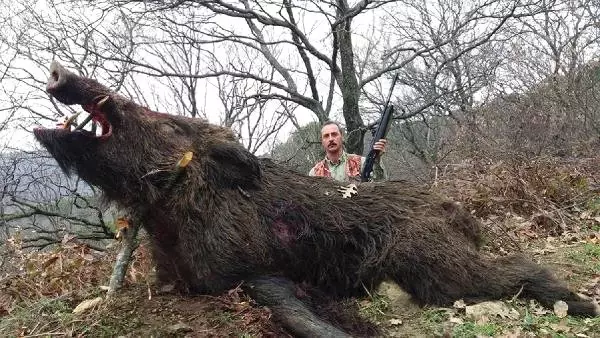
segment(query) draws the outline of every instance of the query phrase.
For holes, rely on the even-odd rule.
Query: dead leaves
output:
[[[586,297],[588,297],[596,301],[596,302],[600,302],[600,274],[596,274],[595,276],[583,284],[578,290],[580,294]]]
[[[520,318],[521,314],[513,307],[503,301],[486,301],[474,304],[467,305],[462,299],[454,302],[453,306],[454,312],[450,314],[449,322],[456,324],[463,324],[466,319],[471,320],[478,324],[488,323],[493,319],[499,319],[516,320]],[[460,313],[464,313],[465,319],[460,317]]]
[[[336,190],[341,193],[342,193],[342,198],[350,198],[353,196],[358,194],[358,190],[356,184],[350,184],[347,186],[340,186],[339,189]]]
[[[1,317],[10,313],[14,305],[15,301],[14,297],[12,297],[8,294],[4,293],[0,290],[0,317]]]
[[[390,325],[394,326],[398,326],[403,324],[403,321],[401,319],[393,318],[388,321]]]
[[[565,161],[558,159],[537,159],[533,161],[506,163],[499,162],[483,164],[477,163],[464,163],[458,170],[450,171],[441,177],[437,187],[445,194],[461,202],[478,217],[487,218],[496,217],[500,220],[521,217],[528,227],[517,227],[518,235],[530,238],[560,235],[564,232],[575,230],[581,226],[582,220],[590,226],[597,226],[600,222],[600,199],[593,183],[600,181],[597,169],[599,157],[590,162],[586,159]],[[498,229],[498,234],[502,234],[502,229]]]
[[[16,248],[11,254],[11,263],[16,268],[14,273],[0,281],[0,312],[6,311],[4,304],[1,299],[6,296],[14,300],[36,299],[43,297],[53,298],[82,291],[92,286],[98,286],[105,282],[110,274],[115,257],[115,252],[106,253],[93,250],[87,246],[68,240],[51,251],[37,252],[23,252]],[[153,266],[149,250],[143,242],[134,255],[126,280],[130,283],[134,280],[144,279],[150,272]]]
[[[596,223],[600,223],[600,215],[596,215],[594,214],[598,211],[596,210],[584,210],[579,216],[580,219],[583,220],[592,220],[596,222]]]
[[[599,318],[589,318],[571,317],[567,315],[568,305],[562,301],[556,302],[552,310],[543,307],[537,302],[532,300],[526,301],[522,300],[508,301],[487,301],[475,304],[466,304],[463,300],[459,300],[454,303],[452,308],[444,309],[448,318],[442,324],[447,335],[452,336],[456,333],[471,329],[490,327],[496,328],[493,336],[514,337],[553,336],[557,334],[565,334],[569,336],[582,337],[594,336],[600,326]],[[478,331],[469,331],[473,334]]]

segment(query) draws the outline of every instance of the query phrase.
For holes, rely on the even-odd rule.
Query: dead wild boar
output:
[[[76,75],[55,62],[51,66],[47,92],[66,105],[80,104],[102,131],[96,134],[79,128],[35,129],[35,137],[51,154],[66,173],[73,173],[102,190],[106,198],[141,220],[152,240],[159,281],[176,284],[191,292],[217,294],[241,284],[259,303],[270,307],[278,320],[294,334],[302,336],[343,336],[344,332],[313,313],[313,308],[297,297],[295,285],[307,284],[332,297],[341,298],[356,295],[388,278],[394,280],[420,304],[448,306],[455,300],[478,301],[518,295],[535,299],[549,308],[558,300],[567,301],[569,314],[594,316],[600,314],[598,306],[570,291],[547,270],[520,255],[491,259],[479,253],[480,230],[478,222],[458,205],[409,183],[397,181],[359,184],[356,194],[344,199],[337,183],[325,178],[309,177],[287,169],[269,160],[257,158],[238,143],[231,130],[196,119],[154,112],[118,94],[94,80]],[[177,179],[173,181],[175,163],[189,150],[194,158]]]

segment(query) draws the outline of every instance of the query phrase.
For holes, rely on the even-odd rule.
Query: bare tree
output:
[[[498,73],[498,81],[491,86],[496,97],[505,97],[505,102],[494,101],[503,111],[486,108],[488,123],[495,132],[490,138],[504,139],[510,148],[528,155],[576,155],[583,152],[589,152],[598,141],[600,117],[598,113],[598,67],[597,60],[600,31],[598,24],[600,6],[592,1],[571,1],[556,0],[543,2],[547,9],[534,16],[520,20],[512,26],[509,33],[512,38],[503,51],[505,61],[501,63]]]
[[[392,168],[392,177],[415,178],[429,180],[430,169],[461,157],[476,156],[479,152],[477,119],[481,118],[477,108],[486,103],[490,92],[489,87],[495,83],[497,70],[502,61],[502,54],[509,28],[519,19],[523,20],[544,10],[543,4],[539,2],[520,3],[516,2],[411,1],[389,11],[391,19],[381,31],[388,31],[388,47],[379,50],[369,44],[365,55],[381,55],[382,62],[360,62],[367,68],[390,70],[388,64],[399,65],[400,83],[395,103],[401,110],[390,136],[392,150],[386,158],[387,167]],[[376,80],[362,90],[372,107],[382,105],[381,98],[386,89]],[[378,109],[370,109],[374,114],[367,115],[369,120],[374,121],[378,116]]]
[[[321,125],[317,122],[312,122],[297,129],[288,137],[286,141],[276,145],[273,149],[271,155],[275,161],[287,166],[292,169],[302,173],[307,174],[316,162],[323,159],[324,155],[324,151],[321,145],[320,136]]]
[[[3,70],[1,102],[6,103],[2,110],[9,112],[4,129],[11,135],[18,131],[18,137],[1,139],[10,143],[0,152],[0,198],[0,224],[4,236],[19,236],[24,247],[41,248],[75,237],[98,249],[103,249],[102,240],[113,237],[112,216],[100,202],[94,191],[84,183],[74,178],[67,178],[60,170],[53,160],[43,153],[34,151],[22,140],[25,131],[31,132],[33,125],[55,126],[57,118],[73,114],[74,110],[57,104],[49,99],[44,90],[47,76],[47,67],[51,59],[58,56],[69,61],[91,76],[106,76],[116,88],[124,85],[128,72],[111,72],[110,67],[119,67],[118,63],[102,63],[92,54],[86,52],[86,48],[96,45],[100,38],[93,34],[94,28],[103,20],[91,19],[86,22],[74,18],[84,17],[85,9],[66,11],[49,2],[45,11],[37,11],[36,5],[28,2],[13,2],[0,16],[4,24],[0,39],[0,45],[7,49],[0,59],[0,66]]]
[[[41,248],[61,242],[71,236],[84,241],[98,249],[102,249],[102,245],[96,244],[101,240],[113,238],[112,217],[110,213],[106,213],[107,207],[103,206],[90,188],[78,179],[70,179],[64,176],[49,158],[36,153],[28,154],[20,152],[3,154],[0,164],[3,173],[0,177],[1,197],[1,204],[0,223],[3,227],[3,235],[7,238],[13,236],[19,236],[24,248],[34,247]]]
[[[166,30],[183,34],[203,55],[202,60],[216,67],[199,72],[170,68],[153,58],[125,55],[116,55],[110,59],[135,65],[136,71],[154,76],[171,77],[213,78],[228,76],[252,80],[260,84],[267,84],[273,88],[268,95],[259,94],[264,98],[289,101],[311,112],[321,123],[337,112],[342,112],[348,132],[347,149],[352,152],[362,153],[364,132],[366,128],[360,109],[363,92],[372,92],[371,84],[386,74],[402,68],[434,50],[449,46],[454,41],[468,40],[453,47],[459,48],[447,57],[447,63],[452,62],[487,41],[511,18],[530,14],[531,5],[513,1],[455,2],[438,2],[429,9],[426,2],[419,3],[398,1],[360,1],[352,5],[347,0],[327,1],[242,1],[114,1],[104,4],[106,9],[114,5],[122,10],[127,9],[132,20],[148,22],[162,22]],[[447,35],[441,34],[435,39],[414,39],[419,33],[419,27],[414,25],[415,9],[425,13],[451,8],[456,5],[463,9],[455,20],[453,27],[437,27]],[[365,29],[357,29],[352,25],[358,17],[365,17],[369,13],[378,18]],[[233,54],[239,56],[236,62],[217,62]],[[359,45],[365,45],[362,60],[357,59],[356,51]],[[388,29],[397,24],[397,32],[404,31],[403,35],[390,35]],[[148,42],[148,48],[156,48],[162,41],[154,39]],[[383,96],[371,93],[374,102],[381,103]],[[384,44],[364,42],[366,35],[371,34],[368,40],[384,41]],[[433,96],[424,103],[429,107],[437,97]],[[266,67],[275,72],[264,71]]]
[[[276,136],[289,120],[295,125],[299,125],[294,114],[297,107],[284,100],[267,99],[271,90],[271,86],[267,84],[259,84],[243,79],[224,77],[216,79],[219,98],[222,104],[222,108],[225,113],[220,123],[231,128],[236,131],[241,142],[253,153],[274,148],[272,143],[277,140]],[[245,93],[253,93],[250,97]],[[253,88],[258,85],[262,88]]]

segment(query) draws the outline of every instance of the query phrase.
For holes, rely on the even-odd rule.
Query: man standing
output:
[[[329,177],[342,182],[360,181],[361,172],[364,167],[365,157],[358,155],[346,153],[343,146],[343,137],[342,130],[336,122],[328,121],[323,124],[321,131],[321,143],[326,153],[326,157],[315,165],[309,172],[309,176],[318,176]],[[380,181],[386,178],[384,170],[378,159],[373,168],[373,172],[371,176],[373,181]],[[374,144],[373,148],[383,154],[387,142],[384,138]]]

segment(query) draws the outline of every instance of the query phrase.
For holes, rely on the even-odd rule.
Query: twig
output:
[[[521,287],[519,291],[513,296],[510,302],[513,302],[519,297],[523,290],[524,286],[522,284]]]
[[[367,287],[364,285],[365,284],[361,282],[361,285],[366,292],[369,297],[373,302],[374,298]]]
[[[144,221],[143,219],[152,206],[147,208],[146,212],[143,212],[141,220],[133,220],[133,225],[128,227],[125,233],[123,244],[117,256],[111,277],[107,296],[113,296],[117,290],[121,288],[134,251],[137,247],[137,236],[140,228]],[[186,152],[182,157],[175,165],[173,172],[167,184],[163,193],[163,196],[167,194],[173,187],[186,168],[193,158],[193,152]],[[151,293],[149,293],[149,298],[151,298]]]
[[[137,247],[137,241],[136,241],[140,226],[138,222],[133,222],[133,224],[128,228],[123,237],[123,245],[119,251],[113,268],[113,272],[110,279],[108,292],[108,296],[113,295],[117,290],[121,288],[133,253]]]
[[[148,280],[146,280],[147,288],[148,296],[148,300],[151,300],[152,298],[152,291]]]

